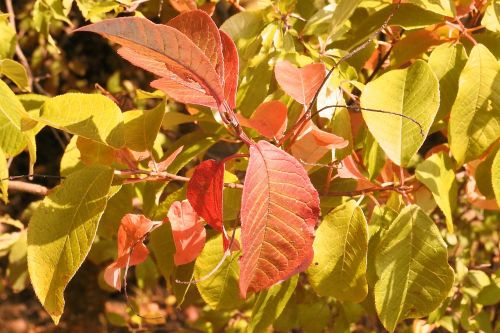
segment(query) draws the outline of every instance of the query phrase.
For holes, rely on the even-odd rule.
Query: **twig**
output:
[[[49,190],[47,187],[37,184],[29,183],[21,181],[9,181],[8,185],[8,189],[9,191],[13,191],[24,192],[41,196],[46,196]]]
[[[365,195],[369,193],[375,192],[386,191],[392,191],[397,192],[403,194],[413,191],[413,186],[409,185],[392,184],[394,185],[383,186],[379,186],[365,189],[361,190],[349,191],[339,191],[329,192],[325,195],[334,197],[341,196],[348,196],[352,197],[354,196]]]

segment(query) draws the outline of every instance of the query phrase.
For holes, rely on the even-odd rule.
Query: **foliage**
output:
[[[26,287],[27,274],[39,301],[57,325],[63,315],[67,285],[87,260],[99,268],[102,294],[123,291],[130,315],[105,314],[109,324],[159,328],[167,318],[186,318],[181,324],[205,331],[291,331],[317,332],[372,331],[428,331],[434,329],[494,332],[500,328],[496,322],[500,285],[498,226],[500,219],[500,65],[498,4],[493,1],[330,1],[322,0],[246,1],[38,0],[14,4],[9,0],[0,16],[0,192],[6,212],[24,190],[44,197],[19,214],[0,216],[0,257],[6,257],[6,270],[0,269],[5,285],[17,293]],[[43,161],[60,158],[60,183],[50,190],[16,178],[20,164],[35,178],[45,171]],[[140,293],[153,293],[159,287],[170,295],[160,316],[140,306]],[[61,156],[51,157],[40,142],[49,132],[64,144]],[[130,283],[143,289],[130,294]]]

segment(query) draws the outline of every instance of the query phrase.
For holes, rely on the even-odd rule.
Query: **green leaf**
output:
[[[199,131],[195,131],[185,135],[176,141],[174,145],[170,147],[165,155],[168,156],[178,148],[184,146],[182,151],[168,168],[168,171],[175,174],[181,170],[185,166],[195,158],[199,155],[203,153],[207,150],[214,144],[217,142],[217,137],[212,136],[208,136],[204,133]]]
[[[351,128],[351,121],[350,117],[349,112],[346,108],[340,108],[335,111],[333,116],[331,124],[332,128],[332,133],[337,135],[347,140],[348,142],[348,146],[342,149],[337,149],[333,150],[333,158],[339,161],[350,155],[353,149],[353,140]]]
[[[172,233],[170,223],[164,223],[162,226],[156,229],[151,233],[150,240],[148,246],[151,250],[155,258],[158,269],[166,281],[169,281],[171,275],[175,268],[174,262],[173,258],[176,251],[174,242],[172,237]]]
[[[481,21],[481,24],[489,30],[495,32],[500,33],[500,3],[497,1],[491,1],[484,14],[484,16]]]
[[[253,307],[251,320],[248,332],[264,332],[282,312],[296,288],[298,280],[298,274],[286,280],[277,284],[266,290],[259,293],[256,299]]]
[[[436,47],[430,55],[428,63],[436,75],[439,81],[440,99],[440,106],[434,122],[436,122],[444,118],[451,110],[456,97],[458,90],[460,73],[465,65],[467,59],[467,55],[462,44],[452,43],[445,43]]]
[[[455,8],[453,2],[450,0],[409,0],[408,2],[419,6],[424,9],[441,15],[450,17],[454,17],[456,14]]]
[[[77,144],[78,136],[73,136],[66,147],[60,163],[60,172],[61,176],[65,177],[78,170],[84,167],[84,165],[81,160],[81,155],[79,149],[77,148]]]
[[[404,208],[382,236],[376,251],[375,261],[376,271],[379,278],[374,289],[376,310],[382,323],[389,332],[394,332],[397,323],[404,319],[425,316],[437,307],[446,297],[452,286],[454,279],[454,273],[447,261],[447,254],[446,245],[433,221],[417,206],[413,205]]]
[[[487,199],[494,199],[495,195],[492,180],[492,168],[495,156],[497,152],[500,147],[500,144],[494,144],[493,149],[489,152],[487,157],[482,162],[478,164],[474,173],[474,176],[478,190]]]
[[[64,302],[63,291],[85,259],[90,249],[96,233],[99,221],[106,206],[108,194],[113,176],[113,169],[101,167],[89,167],[80,170],[68,176],[64,182],[53,190],[43,201],[34,213],[30,221],[28,231],[28,265],[31,281],[36,294],[44,307],[57,325],[63,312]]]
[[[218,268],[217,267],[224,255],[222,233],[216,236],[207,241],[203,250],[196,260],[194,270],[194,276],[196,280],[201,280],[196,285],[203,299],[212,309],[221,311],[235,309],[239,308],[244,302],[239,293],[239,264],[238,260],[242,252],[237,251],[230,254]],[[239,240],[239,229],[235,238]],[[215,268],[216,272],[210,275]]]
[[[4,202],[6,205],[8,202],[8,183],[9,171],[6,159],[6,157],[3,151],[0,146],[0,197]]]
[[[0,74],[6,76],[20,88],[21,90],[30,91],[28,80],[28,76],[26,70],[23,65],[13,60],[9,59],[0,60]]]
[[[456,208],[456,204],[458,200],[458,186],[455,177],[455,173],[453,169],[453,163],[450,157],[443,152],[441,152],[434,154],[418,165],[416,169],[416,178],[430,190],[439,207],[443,212],[446,218],[447,229],[451,234],[453,231],[453,213]]]
[[[108,98],[104,96],[96,94],[68,93],[50,99],[46,101],[42,108],[39,120],[50,126],[108,145],[115,148],[121,148],[124,144],[124,127],[121,110]]]
[[[165,103],[161,102],[154,108],[150,110],[134,110],[123,113],[124,123],[125,140],[127,148],[138,152],[151,151],[156,137],[160,128],[165,111]]]
[[[419,126],[413,122],[400,116],[374,112],[362,111],[363,117],[370,131],[390,159],[399,166],[406,166],[424,142],[438,110],[439,104],[439,91],[437,79],[427,63],[417,60],[413,65],[405,69],[389,71],[375,80],[368,83],[362,93],[361,98],[361,107],[387,111],[405,115],[418,122],[422,127],[422,134]]]
[[[312,288],[321,296],[331,296],[344,301],[360,302],[366,297],[368,290],[366,275],[366,261],[368,242],[367,224],[362,210],[355,201],[351,200],[332,211],[324,218],[317,231],[313,245],[314,251],[314,259],[307,272]]]
[[[488,49],[483,44],[478,44],[472,49],[468,60],[461,74],[457,97],[451,111],[449,123],[449,130],[450,150],[459,165],[477,158],[497,139],[500,132],[500,65]]]
[[[491,168],[492,182],[493,188],[495,195],[496,200],[498,205],[500,206],[500,149],[499,149],[496,154]]]
[[[8,58],[12,58],[15,52],[16,38],[16,32],[10,24],[7,16],[5,17],[0,17],[0,59]]]
[[[324,299],[319,299],[318,301],[311,303],[300,304],[298,314],[301,332],[306,333],[322,333],[327,325],[329,320],[332,315],[332,312],[326,300]]]
[[[131,184],[125,184],[115,193],[110,193],[106,208],[100,220],[97,235],[104,238],[111,239],[116,236],[121,220],[125,214],[130,213],[133,209],[132,201],[135,195],[133,187]]]

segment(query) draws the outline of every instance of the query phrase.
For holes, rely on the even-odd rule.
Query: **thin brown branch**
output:
[[[365,189],[361,190],[349,191],[338,191],[328,192],[325,196],[350,196],[350,197],[354,196],[365,195],[369,193],[375,192],[388,191],[392,191],[397,192],[403,194],[413,191],[413,186],[408,185],[392,184],[394,185],[383,186],[379,186]]]
[[[41,196],[46,196],[49,190],[49,189],[44,186],[37,184],[20,181],[9,181],[8,186],[8,190],[11,191],[23,192]]]

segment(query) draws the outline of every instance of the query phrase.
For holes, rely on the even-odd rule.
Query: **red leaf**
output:
[[[188,200],[183,200],[182,202],[177,201],[172,204],[168,212],[167,216],[171,224],[173,238],[176,249],[176,252],[174,258],[175,265],[181,265],[186,264],[195,260],[202,250],[205,244],[206,232],[197,213],[193,209]]]
[[[187,186],[187,198],[194,209],[211,227],[221,232],[223,228],[223,194],[224,163],[219,163],[214,160],[205,160],[196,167],[192,176]]]
[[[153,222],[142,215],[128,214],[122,218],[117,236],[118,252],[117,260],[111,264],[105,269],[104,276],[105,281],[111,286],[119,290],[121,289],[121,270],[127,266],[127,262],[129,261],[129,266],[134,266],[144,261],[147,257],[149,252],[145,245],[141,241],[153,226]]]
[[[158,163],[157,163],[156,167],[158,172],[162,172],[166,170],[180,153],[183,150],[184,146],[181,146],[178,148],[166,158],[162,161]],[[153,160],[148,163],[149,168],[153,168],[154,167]]]
[[[224,61],[222,53],[222,44],[219,30],[208,14],[200,10],[195,10],[193,11],[185,12],[175,17],[166,24],[176,29],[189,38],[203,53],[209,60],[213,67],[219,75],[220,82],[223,82],[224,78]]]
[[[232,109],[236,108],[236,95],[238,83],[239,67],[239,61],[237,49],[232,39],[227,34],[220,30],[220,35],[222,43],[222,49],[224,61],[224,87],[225,97],[229,105]]]
[[[314,229],[320,214],[318,193],[312,185],[306,172],[300,163],[287,153],[265,141],[260,141],[255,145],[250,146],[250,158],[245,180],[242,199],[241,218],[242,229],[241,234],[243,253],[240,264],[240,293],[245,298],[248,292],[255,292],[269,287],[279,281],[287,278],[298,272],[305,270],[309,265],[313,257],[313,249]]]
[[[358,168],[356,163],[352,155],[350,155],[343,159],[341,167],[339,167],[337,173],[340,178],[349,178],[357,180],[357,185],[356,189],[361,190],[377,186],[371,182]]]
[[[319,63],[317,64],[311,64],[307,65],[302,68],[299,68],[287,61],[283,61],[276,64],[275,69],[275,76],[281,88],[298,102],[304,105],[308,105],[312,100],[317,91],[320,87],[326,75],[324,65]]]
[[[286,129],[287,123],[287,108],[281,101],[271,101],[260,104],[249,120],[239,114],[237,116],[240,123],[243,126],[255,129],[264,136],[270,139],[277,137],[280,138]]]
[[[135,17],[124,17],[106,20],[77,29],[76,31],[88,31],[98,33],[111,40],[123,46],[120,51],[120,55],[135,65],[166,78],[155,81],[151,85],[163,89],[167,94],[182,102],[189,101],[196,104],[198,96],[204,96],[210,100],[210,95],[217,106],[224,102],[224,91],[221,84],[219,75],[213,67],[210,61],[196,45],[185,35],[173,27],[153,23],[146,19]],[[169,85],[164,81],[169,79]]]

